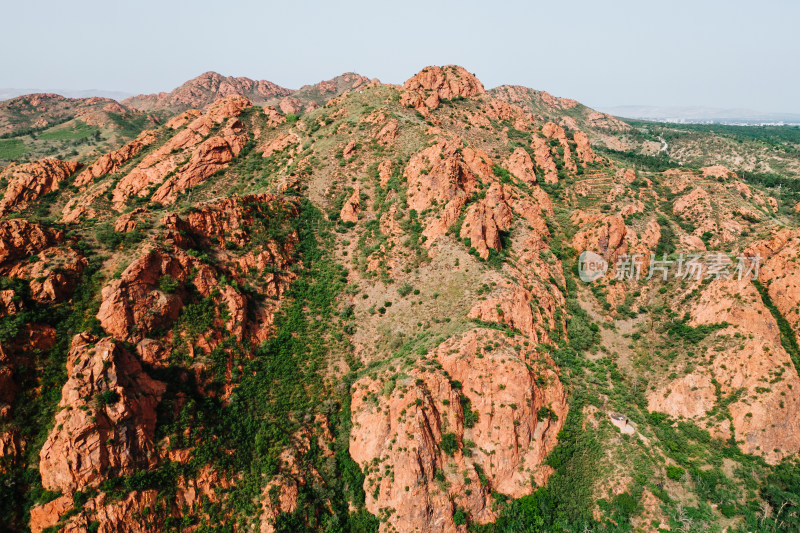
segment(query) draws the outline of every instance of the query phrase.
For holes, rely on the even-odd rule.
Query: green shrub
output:
[[[455,434],[451,432],[442,434],[442,437],[439,446],[442,451],[448,455],[452,456],[458,449],[458,445],[457,438]]]
[[[666,469],[666,473],[668,478],[676,481],[681,479],[685,471],[684,469],[678,466],[669,465]]]
[[[159,279],[159,289],[163,292],[169,294],[176,292],[180,286],[180,282],[171,277],[169,274],[166,274]]]
[[[413,288],[409,283],[403,283],[398,289],[398,294],[402,297],[404,297],[408,295],[412,292]]]
[[[453,515],[453,521],[455,525],[465,525],[467,521],[467,515],[463,509],[460,507],[458,507]]]
[[[116,404],[121,399],[119,393],[114,390],[107,390],[97,394],[96,397],[97,401],[100,406],[111,405]]]

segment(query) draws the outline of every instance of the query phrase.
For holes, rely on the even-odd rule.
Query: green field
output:
[[[8,139],[6,140],[0,140],[0,160],[15,160],[26,156],[30,151],[23,141],[16,139]]]
[[[39,139],[44,140],[61,141],[85,139],[98,134],[100,130],[96,127],[88,125],[82,122],[76,121],[75,123],[68,126],[48,130],[43,132],[39,135]]]

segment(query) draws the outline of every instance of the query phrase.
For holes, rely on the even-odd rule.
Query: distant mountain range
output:
[[[777,123],[794,124],[800,124],[800,113],[767,113],[741,108],[732,109],[695,106],[658,106],[636,105],[625,105],[623,106],[616,106],[596,107],[602,111],[620,117],[645,120],[686,123],[713,123],[736,124],[773,124]]]
[[[82,98],[97,97],[110,98],[118,101],[133,96],[133,94],[128,92],[98,89],[75,90],[61,89],[22,88],[0,88],[0,101],[6,100],[24,95],[38,93],[53,93],[70,98]]]
[[[595,109],[618,117],[634,119],[681,123],[761,124],[800,124],[800,113],[769,113],[741,108],[719,108],[699,106],[622,105],[620,106],[596,106]],[[35,93],[53,93],[70,98],[81,98],[98,97],[109,98],[119,101],[127,100],[136,107],[148,107],[142,100],[147,99],[153,100],[152,106],[158,98],[170,97],[175,98],[175,92],[179,93],[187,84],[197,84],[200,79],[212,75],[221,79],[203,80],[216,82],[216,86],[225,82],[253,81],[246,78],[223,77],[215,73],[207,73],[188,82],[171,93],[164,93],[149,95],[135,95],[129,92],[99,89],[73,90],[69,89],[13,88],[0,88],[0,102],[20,96]],[[275,85],[274,89],[283,89]],[[272,93],[268,96],[280,96]],[[288,94],[293,91],[283,90]],[[335,78],[332,82],[339,80]]]

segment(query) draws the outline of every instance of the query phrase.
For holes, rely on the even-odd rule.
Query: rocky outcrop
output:
[[[391,120],[382,127],[374,137],[378,144],[385,147],[391,145],[399,135],[400,127],[398,122],[394,120]]]
[[[479,256],[484,259],[488,259],[490,249],[500,251],[503,247],[501,232],[509,230],[513,217],[513,213],[506,197],[506,190],[498,183],[493,183],[487,192],[485,197],[471,205],[468,209],[461,227],[460,235],[461,239],[469,239],[470,245],[476,249]]]
[[[114,227],[114,231],[121,233],[128,233],[134,231],[140,224],[140,220],[141,216],[148,212],[146,208],[136,208],[130,212],[119,216],[115,222]]]
[[[153,339],[169,329],[179,317],[182,310],[191,300],[191,293],[196,292],[201,298],[212,298],[215,308],[212,331],[202,332],[191,344],[191,351],[197,347],[209,352],[230,334],[240,341],[246,337],[261,342],[268,334],[281,296],[295,275],[287,270],[291,263],[297,239],[295,232],[288,231],[278,240],[268,234],[284,217],[297,216],[297,206],[271,195],[264,194],[231,198],[200,206],[181,218],[176,215],[168,215],[163,221],[165,240],[175,245],[171,252],[159,247],[152,248],[132,263],[118,279],[112,280],[102,290],[100,308],[97,317],[105,331],[116,338],[138,343],[141,354],[150,364],[161,364],[158,360],[164,353],[165,345],[153,343]],[[223,282],[225,278],[242,281],[251,272],[260,272],[259,291],[269,298],[260,305],[255,305],[237,288]],[[184,252],[182,247],[197,247],[214,250],[219,260],[215,266]],[[257,241],[258,247],[250,246]]]
[[[97,317],[106,332],[118,339],[125,340],[139,339],[156,329],[168,327],[176,320],[183,306],[180,295],[162,291],[159,284],[162,277],[167,276],[172,280],[183,281],[187,279],[193,267],[199,266],[194,259],[183,254],[174,257],[156,249],[150,251],[129,266],[119,279],[112,281],[102,289],[102,301]]]
[[[693,235],[699,237],[708,232],[711,236],[710,242],[713,244],[728,243],[736,240],[745,228],[745,224],[736,219],[735,213],[744,214],[748,216],[761,218],[759,212],[754,209],[747,209],[736,205],[719,190],[711,186],[697,187],[691,189],[688,193],[684,194],[675,201],[673,207],[673,213],[685,219],[690,220],[695,228]]]
[[[198,245],[216,248],[219,255],[229,261],[229,265],[236,266],[229,272],[235,276],[241,275],[253,268],[260,272],[264,283],[262,289],[268,297],[278,297],[283,293],[286,283],[295,276],[286,271],[291,264],[298,237],[294,230],[281,232],[276,229],[286,223],[287,219],[297,217],[300,209],[294,201],[270,194],[233,196],[220,201],[201,204],[180,219],[173,215],[165,221],[168,237],[179,243],[182,236],[176,234],[184,230]],[[233,243],[238,250],[234,253],[228,251],[228,242]]]
[[[269,157],[276,153],[284,150],[291,145],[299,143],[299,137],[294,133],[291,133],[279,136],[267,143],[263,148],[263,157]]]
[[[28,257],[56,244],[63,240],[63,233],[51,230],[40,225],[23,219],[13,219],[9,220],[0,220],[0,265],[7,265],[15,261]]]
[[[359,187],[355,187],[352,194],[345,202],[340,212],[340,219],[344,222],[349,222],[354,223],[358,221],[358,213],[361,206],[360,189]]]
[[[153,440],[156,421],[156,407],[166,389],[165,384],[151,379],[142,369],[137,359],[112,338],[98,339],[87,334],[78,334],[73,340],[67,362],[68,382],[63,386],[60,411],[56,416],[56,426],[48,437],[40,453],[40,468],[43,486],[49,490],[68,492],[96,486],[109,476],[131,474],[141,468],[146,468],[155,464],[156,458]]]
[[[298,99],[294,97],[284,97],[279,101],[278,105],[282,113],[286,115],[291,114],[299,114],[303,111],[303,107],[302,102]]]
[[[534,159],[538,167],[542,169],[544,182],[549,184],[558,183],[557,168],[551,150],[545,139],[535,134],[532,141],[532,146],[534,153]]]
[[[219,170],[226,167],[229,162],[238,155],[247,143],[248,137],[241,122],[236,119],[231,118],[219,134],[208,138],[197,146],[188,162],[177,173],[162,184],[153,195],[152,201],[167,204],[173,203],[179,193],[191,187],[197,186]]]
[[[571,146],[564,130],[561,126],[548,121],[542,128],[542,134],[548,138],[557,140],[563,155],[560,156],[565,168],[574,173],[577,169],[575,162],[572,158]]]
[[[555,373],[534,360],[533,354],[512,339],[495,330],[479,329],[444,342],[404,377],[398,377],[392,390],[366,376],[353,386],[352,420],[354,425],[350,443],[350,453],[366,472],[367,507],[374,515],[389,509],[381,531],[454,532],[459,530],[452,518],[457,507],[464,509],[472,522],[483,523],[493,520],[496,516],[491,503],[491,494],[494,490],[517,499],[545,483],[552,469],[542,463],[556,442],[556,436],[566,416],[567,408],[564,391]]]
[[[533,184],[537,183],[537,179],[531,158],[527,151],[522,148],[516,148],[509,158],[505,162],[505,167],[517,178],[528,184]]]
[[[231,96],[217,101],[202,115],[193,120],[158,149],[150,153],[124,177],[119,182],[113,190],[112,199],[116,210],[122,210],[131,196],[145,196],[152,187],[159,186],[153,196],[161,202],[170,203],[175,199],[177,193],[201,182],[218,170],[225,167],[232,157],[240,152],[247,141],[247,136],[236,117],[252,103],[242,96]],[[225,126],[218,135],[208,137],[214,127],[224,122]],[[165,182],[168,175],[170,179]]]
[[[31,128],[42,129],[58,125],[79,117],[82,122],[96,124],[111,128],[116,126],[108,117],[109,112],[124,114],[127,118],[132,116],[131,110],[108,98],[95,97],[85,98],[68,98],[57,94],[47,93],[36,93],[21,96],[0,102],[0,135],[21,133]]]
[[[141,133],[137,138],[118,149],[103,155],[94,163],[81,172],[74,180],[74,185],[79,187],[108,174],[115,172],[145,148],[151,145],[157,140],[156,132],[148,130]]]
[[[673,417],[683,416],[690,417],[722,438],[731,432],[743,452],[761,456],[770,464],[775,464],[800,450],[800,400],[794,392],[800,385],[800,378],[781,342],[778,326],[749,279],[719,279],[711,282],[701,294],[691,312],[690,326],[726,323],[726,327],[715,332],[712,337],[719,342],[739,334],[740,342],[726,343],[722,351],[716,350],[713,356],[705,355],[701,365],[688,374],[663,384],[648,394],[649,410],[669,413]],[[710,420],[711,408],[724,401],[730,414],[730,428],[716,420]]]
[[[74,505],[72,496],[66,495],[32,509],[30,525],[31,533],[39,533],[48,527],[60,527],[59,531],[66,533],[83,533],[94,530],[100,533],[147,533],[163,530],[163,518],[170,510],[157,490],[133,491],[120,498],[101,493],[89,499],[78,509],[73,510]]]
[[[60,522],[60,517],[73,508],[73,499],[71,495],[62,495],[47,503],[35,507],[31,509],[29,526],[32,533],[40,533],[45,529],[56,526]]]
[[[462,146],[461,140],[452,140],[438,139],[436,143],[412,157],[404,171],[408,184],[408,199],[410,207],[420,212],[430,207],[433,203],[442,206],[439,210],[440,217],[429,223],[424,234],[431,240],[446,233],[450,226],[456,222],[464,205],[475,190],[477,177],[489,178],[491,171],[488,162],[490,158],[484,152]]]
[[[80,164],[72,161],[63,161],[56,159],[43,159],[36,162],[18,165],[13,164],[5,168],[0,175],[0,180],[7,180],[8,184],[3,198],[0,202],[0,216],[5,215],[10,212],[23,209],[31,203],[47,193],[58,190],[60,183],[80,168]]]
[[[608,261],[615,262],[622,254],[627,253],[625,239],[628,232],[623,217],[619,215],[588,217],[577,211],[572,218],[573,222],[590,225],[578,231],[573,239],[573,247],[580,251],[588,250],[600,254]]]
[[[453,65],[443,67],[433,66],[425,68],[404,83],[401,98],[401,104],[414,108],[423,112],[428,112],[439,107],[442,101],[460,97],[470,97],[485,93],[483,85],[477,78],[462,67]]]
[[[576,151],[579,158],[584,164],[590,163],[600,160],[593,152],[587,135],[580,131],[575,131],[573,137],[576,144]]]
[[[50,229],[23,219],[0,220],[0,275],[29,280],[32,298],[42,302],[58,302],[70,295],[78,278],[88,263],[82,255],[64,244],[65,240],[63,232]]]
[[[800,255],[800,233],[796,230],[785,229],[777,232],[771,239],[756,243],[747,250],[744,255],[751,258],[760,258],[760,264],[758,270],[758,279],[767,289],[770,298],[781,314],[789,323],[793,327],[796,338],[800,341],[800,272],[797,266],[797,259]]]

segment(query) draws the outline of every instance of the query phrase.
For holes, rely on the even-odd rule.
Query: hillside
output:
[[[643,143],[667,134],[663,125],[628,123],[542,91],[509,85],[490,90],[461,66],[427,67],[398,87],[351,74],[292,92],[264,82],[206,74],[171,92],[129,99],[114,124],[131,121],[127,136],[97,152],[15,161],[0,171],[0,478],[0,531],[131,532],[178,531],[507,533],[522,531],[797,531],[800,527],[800,397],[800,347],[800,224],[794,166],[771,164],[772,183],[713,152],[647,152]],[[591,250],[610,267],[600,280],[581,282],[579,255]],[[736,277],[738,257],[759,259],[759,268]],[[731,133],[695,131],[696,148]],[[698,257],[708,276],[688,276],[686,259]],[[635,255],[643,276],[626,275],[624,260]]]

